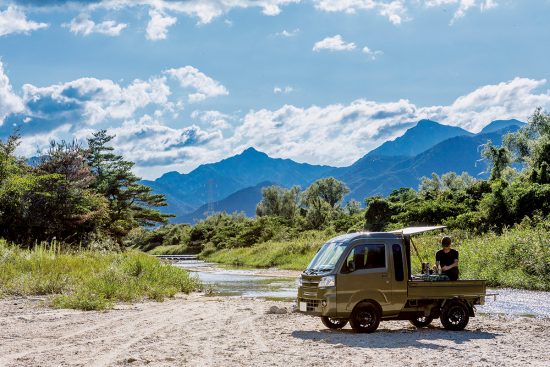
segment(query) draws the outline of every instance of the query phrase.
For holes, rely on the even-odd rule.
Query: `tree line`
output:
[[[157,207],[166,205],[164,197],[152,193],[150,188],[139,183],[140,179],[132,171],[133,163],[116,154],[109,143],[113,138],[104,130],[92,134],[85,147],[77,142],[52,142],[46,153],[29,161],[14,154],[21,140],[16,133],[0,143],[0,237],[28,248],[40,242],[56,240],[67,246],[89,247],[96,246],[115,248],[120,246],[128,233],[135,228],[166,223],[169,216],[158,212]]]

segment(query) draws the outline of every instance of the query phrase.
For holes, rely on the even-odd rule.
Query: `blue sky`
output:
[[[429,118],[476,132],[493,119],[510,118],[527,119],[537,105],[550,110],[549,73],[550,45],[550,1],[474,0],[147,0],[101,0],[79,1],[49,0],[0,0],[0,137],[4,138],[18,125],[23,138],[19,153],[32,156],[52,139],[83,139],[96,129],[106,128],[117,136],[113,142],[120,152],[137,163],[136,173],[152,179],[169,170],[187,172],[200,164],[218,160],[253,146],[273,156],[317,164],[348,165],[384,141],[396,137],[420,118]]]

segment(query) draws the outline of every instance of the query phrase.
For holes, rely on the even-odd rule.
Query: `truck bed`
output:
[[[464,298],[480,298],[480,302],[483,302],[486,290],[486,280],[468,280],[446,281],[436,281],[410,280],[408,283],[408,299],[437,299],[457,297]]]

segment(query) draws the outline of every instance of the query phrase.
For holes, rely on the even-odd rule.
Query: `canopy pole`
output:
[[[424,263],[424,262],[421,256],[420,255],[420,254],[411,238],[410,237],[410,241],[414,249],[416,254],[419,259],[421,264]]]

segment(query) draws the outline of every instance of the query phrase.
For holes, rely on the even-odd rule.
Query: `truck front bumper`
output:
[[[318,288],[315,290],[309,289],[304,289],[304,287],[299,287],[297,301],[297,310],[302,313],[313,316],[322,316],[337,317],[336,291],[335,287],[323,288]]]

